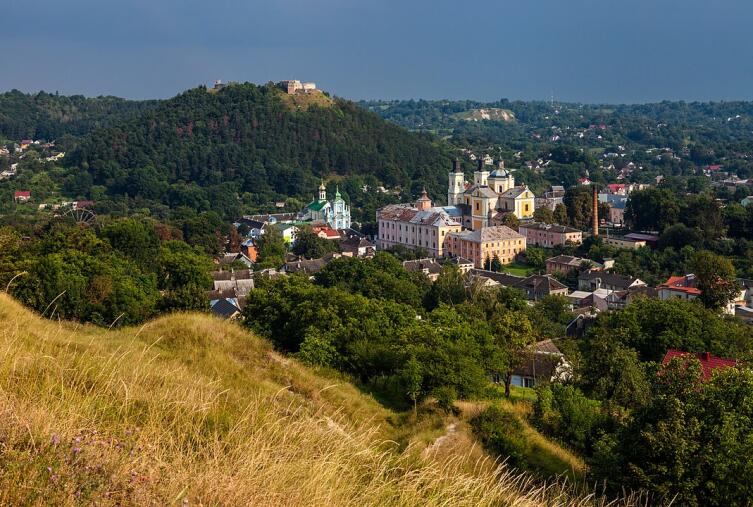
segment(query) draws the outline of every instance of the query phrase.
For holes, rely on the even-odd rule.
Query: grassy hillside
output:
[[[2,293],[0,302],[0,505],[56,504],[145,505],[151,504],[262,505],[544,505],[582,504],[566,497],[559,488],[535,488],[525,477],[517,477],[482,460],[469,439],[454,438],[456,453],[436,452],[442,441],[422,453],[412,446],[402,450],[387,438],[400,432],[392,426],[397,417],[345,382],[325,378],[272,351],[269,345],[232,324],[199,314],[170,315],[138,328],[111,330],[41,319]]]

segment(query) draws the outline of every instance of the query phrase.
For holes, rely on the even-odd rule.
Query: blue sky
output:
[[[753,99],[753,3],[749,0],[400,0],[204,0],[39,0],[35,1],[3,0],[0,6],[0,89],[42,90],[90,95],[109,94],[133,98],[162,98],[216,79],[261,82],[291,78],[316,81],[322,88],[348,98],[393,98],[548,99],[553,92],[557,100],[589,102],[643,102],[667,99],[708,100]]]

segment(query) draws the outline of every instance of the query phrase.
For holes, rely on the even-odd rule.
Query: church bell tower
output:
[[[453,170],[449,173],[448,192],[448,200],[447,198],[448,205],[452,206],[457,205],[462,203],[462,196],[465,189],[465,177],[461,167],[460,161],[456,159],[453,163]]]

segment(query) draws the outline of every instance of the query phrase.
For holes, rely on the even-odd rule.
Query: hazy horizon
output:
[[[753,39],[747,36],[749,20],[753,19],[753,3],[727,0],[711,3],[704,0],[639,0],[615,6],[592,0],[518,2],[481,0],[460,6],[453,2],[416,0],[408,4],[394,1],[298,0],[248,1],[220,0],[209,6],[194,0],[151,2],[144,0],[101,2],[74,0],[64,3],[41,0],[32,7],[15,0],[3,9],[0,90],[44,91],[92,96],[111,95],[132,99],[169,98],[184,90],[219,79],[261,83],[291,78],[317,82],[322,89],[352,100],[404,99],[541,100],[596,104],[646,103],[665,100],[708,101],[753,100]]]

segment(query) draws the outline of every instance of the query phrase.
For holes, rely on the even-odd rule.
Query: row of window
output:
[[[393,221],[392,223],[380,222],[380,227],[395,229],[395,224]],[[408,232],[408,226],[406,225],[404,229],[402,225],[398,223],[397,231],[404,231]],[[427,233],[429,232],[424,229],[419,227],[419,235],[423,231]],[[436,237],[436,230],[432,228],[432,235]],[[416,232],[415,226],[411,226],[411,232]]]
[[[390,241],[396,242],[402,244],[413,244],[418,246],[422,246],[429,247],[429,240],[423,240],[423,244],[421,238],[416,242],[409,242],[407,237],[404,242],[402,236],[398,236],[381,233],[379,236],[380,239]],[[430,247],[436,249],[436,242],[432,242]]]

